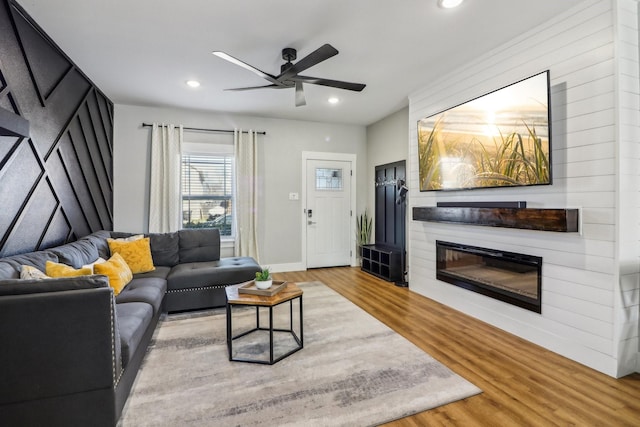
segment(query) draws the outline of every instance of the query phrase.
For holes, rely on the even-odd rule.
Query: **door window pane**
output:
[[[316,190],[342,190],[343,186],[343,173],[342,169],[324,168],[316,168]]]

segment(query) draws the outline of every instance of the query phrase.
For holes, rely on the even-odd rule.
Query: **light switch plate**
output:
[[[290,194],[289,192],[289,200],[299,200],[299,194],[295,192],[291,192]]]

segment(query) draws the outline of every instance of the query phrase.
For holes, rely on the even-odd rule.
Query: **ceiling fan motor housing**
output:
[[[282,58],[288,62],[294,61],[297,57],[297,53],[296,49],[292,48],[284,48],[282,51]]]

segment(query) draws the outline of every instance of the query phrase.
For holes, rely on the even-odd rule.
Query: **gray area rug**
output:
[[[272,366],[229,361],[226,346],[226,315],[224,309],[199,314],[170,316],[161,323],[118,425],[123,426],[358,426],[375,425],[394,420],[477,394],[481,390],[457,375],[411,343],[334,291],[319,282],[298,284],[303,289],[304,348]],[[269,347],[257,336],[237,345],[239,352],[258,358]],[[234,335],[255,323],[255,309],[234,310]],[[289,304],[278,306],[275,317],[283,327],[283,318],[288,318]],[[276,344],[276,351],[286,351],[287,338]]]

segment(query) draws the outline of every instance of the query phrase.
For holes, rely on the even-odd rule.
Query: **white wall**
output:
[[[417,139],[416,121],[547,69],[551,77],[552,151],[553,185],[523,188],[474,190],[470,191],[409,193],[409,206],[433,206],[439,201],[475,201],[526,200],[529,207],[550,208],[581,207],[582,233],[556,233],[410,221],[410,286],[418,292],[612,376],[625,375],[635,370],[638,350],[639,239],[638,118],[638,16],[636,0],[591,0],[498,48],[484,54],[477,60],[450,73],[410,96],[409,165],[411,188],[418,188]],[[541,315],[438,281],[435,277],[435,239],[543,256],[542,307]]]
[[[271,119],[168,108],[158,108],[122,105],[116,105],[114,129],[114,229],[120,231],[143,232],[148,230],[148,173],[150,149],[150,128],[142,128],[141,123],[163,122],[202,128],[227,129],[239,128],[266,131],[267,135],[259,137],[259,173],[261,178],[259,200],[259,239],[260,263],[271,267],[274,271],[300,268],[302,260],[301,235],[303,213],[300,201],[289,201],[288,196],[291,191],[301,194],[302,160],[302,151],[354,153],[362,166],[366,163],[366,131],[363,126]],[[208,133],[185,132],[185,140],[196,142],[211,140],[220,141],[221,136]],[[365,191],[359,191],[356,196],[357,209],[364,209],[367,195]],[[366,180],[366,169],[361,166],[355,173],[358,185]]]

